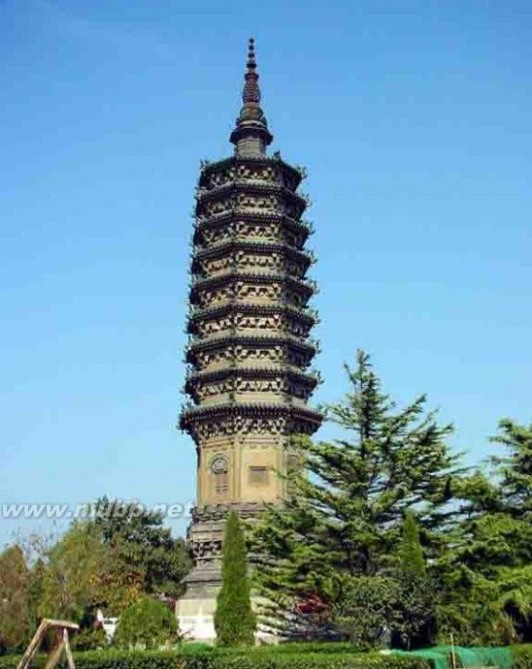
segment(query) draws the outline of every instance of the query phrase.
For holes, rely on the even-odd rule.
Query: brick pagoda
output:
[[[303,218],[307,201],[298,191],[303,172],[283,161],[278,152],[268,157],[267,148],[273,140],[261,104],[253,40],[250,40],[242,107],[230,139],[234,146],[233,157],[202,165],[196,199],[188,330],[190,337],[186,353],[188,368],[185,390],[191,400],[181,414],[180,426],[194,439],[197,452],[197,503],[188,535],[195,565],[186,582],[186,593],[177,606],[182,630],[199,639],[213,638],[212,616],[220,580],[220,558],[224,519],[231,508],[247,519],[261,513],[264,503],[282,499],[284,482],[275,473],[289,468],[291,455],[287,443],[289,435],[315,433],[323,417],[306,404],[319,379],[309,369],[317,347],[309,336],[316,318],[308,303],[316,289],[306,276],[313,257],[304,247],[311,230]]]

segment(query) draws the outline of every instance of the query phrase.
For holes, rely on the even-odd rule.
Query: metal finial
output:
[[[261,94],[258,82],[259,78],[255,56],[255,40],[251,37],[248,42],[247,67],[244,76],[244,85],[242,93],[243,105],[236,121],[236,126],[231,135],[230,140],[235,146],[236,154],[242,156],[264,156],[266,147],[270,144],[273,138],[267,127],[267,120],[260,105]]]
[[[245,105],[251,103],[259,105],[261,96],[258,81],[259,76],[256,70],[257,67],[255,57],[255,47],[254,38],[249,38],[248,49],[247,71],[245,75],[245,86],[244,86],[242,98]]]
[[[255,49],[254,38],[249,38],[248,49],[248,59],[247,66],[248,68],[252,68],[256,67],[255,54]]]

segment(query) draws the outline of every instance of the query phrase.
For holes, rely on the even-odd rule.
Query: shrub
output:
[[[143,597],[123,612],[119,621],[113,642],[118,648],[134,648],[139,647],[150,649],[175,643],[178,639],[178,624],[174,615],[166,605],[161,602],[150,597]]]
[[[97,628],[87,628],[82,630],[71,638],[71,645],[73,650],[78,651],[83,651],[96,650],[101,648],[105,648],[108,644],[107,638],[104,630],[101,626]]]
[[[16,669],[17,666],[21,658],[20,655],[4,655],[0,657],[0,669]]]

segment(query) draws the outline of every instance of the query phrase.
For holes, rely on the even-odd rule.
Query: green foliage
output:
[[[80,653],[75,653],[74,657],[76,669],[186,669],[187,665],[181,661],[178,655],[174,651],[151,650],[140,651],[142,650],[128,651],[111,649],[104,651],[95,651]]]
[[[97,651],[74,654],[76,669],[430,669],[429,663],[421,658],[408,656],[382,656],[377,654],[319,653],[278,653],[275,648],[265,652],[261,649],[226,649],[187,656],[181,652],[163,651]],[[6,659],[0,659],[0,669],[15,669],[16,664],[4,663]]]
[[[328,642],[324,641],[314,642],[298,642],[290,641],[276,645],[258,646],[253,649],[254,654],[262,652],[269,654],[320,654],[359,653],[359,649],[350,642]]]
[[[522,426],[508,419],[502,419],[499,424],[499,434],[492,438],[492,442],[500,444],[506,448],[507,456],[491,458],[501,479],[501,488],[504,507],[506,512],[516,517],[530,520],[532,512],[532,424],[528,426]]]
[[[86,627],[76,634],[71,639],[71,646],[74,651],[88,651],[102,649],[108,646],[107,638],[104,629],[101,627]]]
[[[191,565],[185,543],[181,538],[174,540],[169,529],[164,527],[162,513],[146,511],[142,506],[136,503],[126,503],[104,497],[96,502],[96,525],[100,531],[109,556],[110,572],[116,576],[118,572],[124,576],[124,585],[136,583],[140,592],[151,593],[162,593],[175,596],[182,594],[181,581],[188,572]]]
[[[334,609],[334,620],[336,628],[355,645],[361,649],[368,649],[384,644],[387,634],[400,623],[400,587],[398,582],[392,578],[381,576],[362,576],[350,578],[345,584],[341,596]]]
[[[412,512],[408,512],[405,517],[399,551],[401,576],[407,581],[414,583],[422,581],[426,578],[426,566],[422,547],[420,541],[420,537],[419,528],[415,516]]]
[[[512,649],[512,667],[515,669],[532,669],[532,644],[523,644],[525,645],[513,646]]]
[[[353,652],[353,645],[338,643],[290,643],[277,646],[249,648],[222,649],[206,648],[190,654],[186,648],[201,644],[182,644],[174,651],[149,650],[145,651],[123,651],[112,649],[102,651],[74,652],[76,669],[431,669],[451,669],[450,646],[392,655],[365,654]],[[506,648],[455,648],[460,667],[479,666],[496,666],[503,669],[532,669],[532,645],[522,645]],[[15,669],[21,656],[6,656],[0,658],[0,669]],[[44,656],[36,658],[35,666],[40,669],[44,664]]]
[[[287,489],[291,491],[282,508],[271,506],[252,536],[252,553],[259,556],[260,567],[255,571],[258,590],[270,604],[263,609],[268,620],[281,620],[281,632],[317,636],[334,632],[330,627],[336,602],[345,600],[342,594],[349,585],[350,579],[396,577],[398,551],[405,513],[415,509],[428,556],[432,559],[442,552],[456,512],[451,503],[455,484],[462,474],[446,443],[452,427],[438,425],[435,414],[425,411],[425,396],[418,397],[404,409],[399,409],[381,389],[381,383],[364,351],[358,351],[356,368],[345,367],[351,388],[343,401],[327,407],[328,418],[339,427],[341,437],[331,443],[313,443],[301,437],[288,446],[297,453],[303,468],[287,475]],[[376,608],[381,609],[380,588],[375,586]],[[308,615],[308,601],[316,602],[316,614]]]
[[[420,658],[398,657],[385,657],[374,654],[317,654],[307,653],[281,654],[248,652],[244,654],[233,654],[213,655],[209,656],[210,663],[206,666],[202,663],[195,666],[188,665],[187,669],[429,669],[428,663]]]
[[[494,479],[492,483],[480,473],[468,480],[460,494],[464,505],[464,515],[448,552],[440,558],[436,566],[440,580],[440,588],[443,594],[438,611],[440,631],[444,639],[452,631],[459,643],[512,643],[532,640],[532,427],[524,427],[505,419],[499,424],[499,435],[492,441],[502,444],[506,451],[505,455],[492,458]]]
[[[86,523],[77,522],[73,524],[66,534],[50,550],[47,557],[47,562],[43,575],[42,598],[39,609],[40,617],[57,618],[81,622],[87,609],[93,604],[96,583],[101,563],[104,557],[103,547],[99,533],[96,528]]]
[[[252,645],[254,641],[254,635],[256,624],[255,616],[251,608],[250,587],[247,572],[248,567],[245,542],[243,533],[238,516],[234,512],[230,512],[227,518],[223,541],[222,570],[222,585],[217,597],[217,602],[214,620],[217,637],[217,643],[221,646],[229,646]]]
[[[101,608],[107,615],[119,615],[145,594],[163,594],[176,596],[182,592],[181,580],[191,566],[184,540],[172,538],[169,530],[162,525],[162,515],[145,511],[140,505],[118,503],[104,498],[95,504],[95,520],[76,521],[61,538],[52,545],[43,541],[37,541],[38,549],[31,545],[34,558],[29,569],[19,546],[13,546],[0,555],[0,652],[11,651],[25,646],[31,637],[41,617],[65,618],[80,623],[82,630],[77,642],[80,648],[100,647],[103,643],[101,635],[93,631],[94,615],[97,608]]]
[[[161,602],[147,596],[142,598],[123,612],[120,617],[118,625],[113,641],[114,645],[119,648],[133,649],[137,647],[151,649],[166,645],[172,645],[178,641],[178,626],[177,619],[167,606]]]
[[[0,669],[17,669],[18,664],[21,658],[21,655],[0,655]]]
[[[399,549],[399,560],[398,579],[400,592],[397,603],[394,644],[403,646],[408,649],[415,647],[426,646],[430,642],[435,623],[434,616],[434,592],[429,580],[422,546],[420,540],[420,533],[416,518],[412,512],[408,512],[405,517]]]

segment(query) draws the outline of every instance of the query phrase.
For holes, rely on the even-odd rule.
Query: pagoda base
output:
[[[228,510],[235,510],[242,519],[251,520],[257,517],[264,508],[263,503],[234,503],[222,505],[208,506],[194,509],[192,514],[193,520],[188,530],[187,537],[195,563],[194,569],[184,578],[185,592],[176,604],[176,616],[178,620],[180,633],[187,639],[211,643],[215,641],[214,614],[216,607],[216,599],[221,586],[221,565],[222,539]],[[256,635],[256,641],[271,643],[273,637],[259,629]],[[257,601],[252,597],[252,604],[256,605]]]
[[[214,614],[216,607],[216,600],[221,584],[221,579],[219,565],[215,563],[207,563],[195,567],[185,580],[186,592],[178,601],[176,607],[176,616],[178,620],[180,633],[188,640],[208,642],[215,642],[216,634],[214,626]]]
[[[216,633],[214,625],[214,617],[217,595],[221,586],[219,580],[219,571],[198,567],[193,569],[186,579],[186,592],[178,601],[176,605],[176,616],[178,620],[180,633],[187,640],[214,644],[216,640]],[[279,642],[279,638],[273,633],[271,629],[263,626],[259,623],[255,636],[255,644],[275,644]],[[252,597],[252,606],[257,611],[261,602],[260,598]]]

